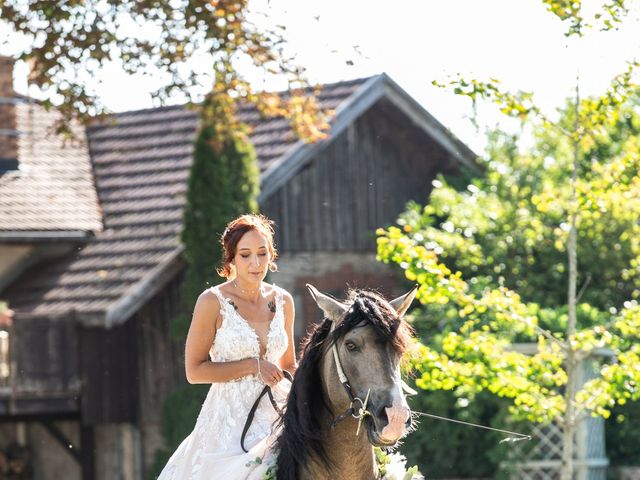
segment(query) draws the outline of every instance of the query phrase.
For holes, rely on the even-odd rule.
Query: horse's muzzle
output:
[[[370,417],[371,421],[367,421],[367,431],[370,443],[376,446],[393,446],[406,434],[411,423],[411,412],[407,406],[401,405],[396,407],[384,407]]]

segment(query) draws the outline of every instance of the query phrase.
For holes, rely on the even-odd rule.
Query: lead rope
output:
[[[412,413],[420,416],[424,416],[439,420],[451,422],[473,427],[504,433],[513,436],[503,439],[498,443],[513,443],[523,441],[528,441],[532,439],[533,436],[507,430],[495,428],[463,421],[426,413],[416,411],[412,411]]]

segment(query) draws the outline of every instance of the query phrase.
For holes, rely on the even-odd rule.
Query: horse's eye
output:
[[[351,341],[347,341],[346,343],[345,341],[345,346],[349,351],[353,351],[357,350],[357,347],[355,343]]]

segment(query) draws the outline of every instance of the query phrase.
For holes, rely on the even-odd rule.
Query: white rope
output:
[[[513,443],[521,441],[528,441],[532,439],[531,435],[528,435],[516,432],[481,425],[463,421],[435,415],[422,412],[412,411],[412,413],[417,415],[424,416],[440,420],[461,424],[474,427],[479,428],[485,429],[519,437],[520,438],[515,438],[511,437],[503,439],[498,443],[509,442]]]

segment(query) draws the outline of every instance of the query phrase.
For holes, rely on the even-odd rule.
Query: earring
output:
[[[277,265],[273,262],[272,261],[269,265],[269,271],[273,273],[278,271],[278,269]]]

